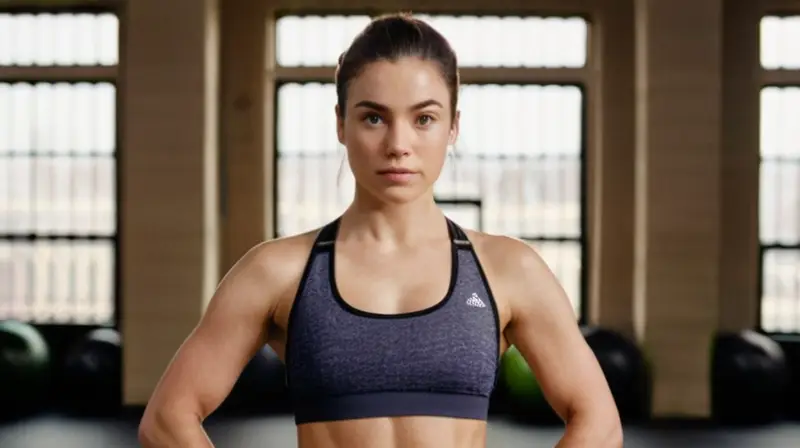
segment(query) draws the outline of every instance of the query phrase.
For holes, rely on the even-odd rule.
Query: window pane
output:
[[[42,235],[113,236],[116,230],[116,184],[115,159],[107,157],[56,156],[24,156],[0,157],[0,234],[14,234],[18,235],[37,234]]]
[[[580,236],[581,206],[582,92],[577,87],[563,86],[465,85],[461,93],[461,120],[460,133],[453,156],[448,158],[436,188],[436,194],[443,197],[480,198],[483,202],[486,231],[528,237],[576,238]]]
[[[115,65],[118,61],[118,41],[119,27],[118,18],[112,14],[73,14],[63,13],[53,14],[43,13],[41,14],[0,14],[0,65],[17,66]]]
[[[115,125],[115,89],[111,84],[20,84],[0,84],[0,217],[0,233],[26,233],[112,235],[115,231],[116,198]]]
[[[347,49],[353,39],[371,20],[369,16],[360,15],[358,16],[287,16],[278,19],[276,29],[276,55],[278,66],[335,66],[341,53]]]
[[[112,84],[24,83],[0,83],[0,235],[0,318],[16,318],[40,322],[108,323],[113,313],[114,258],[116,227],[116,119],[115,88]],[[85,239],[100,237],[102,241]]]
[[[278,90],[278,116],[277,141],[278,163],[277,171],[278,185],[278,235],[284,235],[298,233],[323,225],[343,212],[352,199],[354,184],[345,160],[345,150],[337,140],[334,109],[336,101],[335,87],[331,84],[304,84],[284,84]]]
[[[588,24],[584,19],[576,17],[567,18],[551,17],[522,17],[417,15],[417,17],[429,23],[447,38],[458,55],[460,67],[582,67],[586,64],[587,52]],[[277,26],[277,63],[282,66],[333,66],[342,52],[348,47],[352,40],[372,19],[368,16],[287,16],[279,19]],[[520,42],[536,42],[536,45],[519,45]]]
[[[762,66],[767,69],[800,69],[800,16],[782,17],[769,16],[762,19],[760,28],[761,62]]]
[[[13,318],[44,323],[106,323],[113,318],[113,289],[114,249],[112,243],[107,241],[30,241],[6,240],[0,242],[0,319]]]
[[[113,84],[67,83],[0,83],[0,153],[28,153],[35,152],[112,154],[116,147],[116,90]]]
[[[761,305],[761,324],[763,329],[768,332],[795,333],[800,332],[800,249],[775,249],[764,252],[763,269],[763,295]]]
[[[458,55],[459,65],[463,67],[580,67],[586,64],[588,27],[584,19],[576,17],[567,18],[551,17],[442,16],[438,15],[417,15],[422,19],[429,23],[447,38]]]
[[[762,158],[760,180],[760,227],[761,241],[766,244],[800,244],[800,144],[800,127],[796,127],[797,121],[796,117],[800,116],[800,88],[794,87],[779,88],[771,87],[762,90],[761,99],[761,154]]]
[[[580,302],[581,244],[582,134],[582,93],[579,88],[566,86],[490,86],[466,85],[462,89],[461,116],[461,133],[454,154],[448,158],[434,192],[440,198],[482,201],[483,231],[514,236],[530,240],[568,240],[564,242],[537,243],[550,266],[563,280],[576,306]],[[278,235],[283,236],[303,232],[325,224],[343,212],[352,199],[354,183],[345,160],[345,152],[337,140],[332,109],[336,99],[333,86],[329,84],[284,84],[278,90],[277,169],[278,191]],[[475,228],[475,218],[467,217],[462,225]]]
[[[578,88],[557,86],[468,86],[463,87],[461,109],[461,133],[455,151],[448,159],[436,188],[437,197],[482,200],[486,231],[532,237],[579,238],[581,230],[581,163],[582,93]],[[335,91],[331,84],[285,84],[278,89],[279,220],[281,234],[305,231],[323,224],[342,212],[352,198],[353,182],[345,161],[345,151],[337,141],[332,106],[335,102]]]

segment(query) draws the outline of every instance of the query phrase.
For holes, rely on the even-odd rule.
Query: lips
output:
[[[380,170],[377,172],[380,174],[412,174],[416,173],[412,170],[403,168],[390,168],[386,169]]]

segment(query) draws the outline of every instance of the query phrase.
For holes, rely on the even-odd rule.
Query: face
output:
[[[405,58],[394,62],[382,61],[370,64],[348,85],[347,109],[343,119],[337,108],[338,133],[339,141],[347,147],[348,159],[358,187],[366,190],[373,196],[385,202],[397,203],[410,202],[430,192],[445,163],[447,147],[455,143],[458,129],[458,116],[451,120],[450,96],[447,86],[435,63],[412,58]]]

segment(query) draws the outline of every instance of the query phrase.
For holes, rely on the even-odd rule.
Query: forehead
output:
[[[449,94],[447,86],[435,62],[421,60],[417,58],[403,58],[396,61],[380,61],[372,63],[366,66],[357,77],[352,80],[348,89],[348,104],[354,104],[363,100],[371,101],[385,105],[390,108],[401,108],[431,99],[435,99],[447,107]]]

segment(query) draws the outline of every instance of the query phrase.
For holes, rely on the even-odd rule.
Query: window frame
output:
[[[797,323],[798,329],[793,332],[784,332],[768,331],[764,326],[762,307],[764,302],[766,269],[765,260],[770,252],[794,251],[800,254],[800,240],[793,244],[773,243],[765,243],[762,237],[759,224],[758,238],[757,281],[757,291],[756,310],[757,328],[759,332],[775,337],[800,337],[800,319]],[[762,104],[761,95],[764,89],[771,88],[800,87],[800,69],[773,69],[765,68],[762,64],[760,52],[756,62],[759,70],[759,81],[757,86],[759,98],[757,119],[761,119]],[[795,17],[800,16],[800,7],[786,7],[768,4],[766,8],[759,12],[758,23],[759,28],[763,19],[769,17]],[[759,191],[761,184],[761,170],[764,160],[759,144],[758,154],[759,166]],[[761,220],[760,206],[757,210],[759,223]],[[766,3],[781,3],[772,1]],[[800,307],[800,297],[797,303]]]
[[[121,185],[122,133],[120,110],[123,99],[123,81],[118,75],[122,60],[122,41],[124,37],[124,0],[105,0],[101,2],[76,1],[60,5],[35,5],[23,2],[16,3],[12,0],[11,3],[0,6],[0,14],[110,14],[117,16],[119,24],[118,52],[119,56],[116,65],[52,66],[0,66],[0,83],[26,83],[30,84],[45,83],[64,83],[72,85],[80,83],[85,83],[94,85],[104,83],[112,85],[115,90],[115,149],[109,156],[114,162],[114,194],[115,212],[114,221],[115,229],[110,235],[90,234],[66,234],[52,235],[35,232],[17,233],[0,233],[0,240],[9,242],[64,241],[110,241],[113,253],[111,305],[113,309],[110,320],[105,322],[87,323],[64,323],[32,319],[27,322],[47,333],[63,334],[73,331],[80,332],[92,328],[102,327],[119,328],[122,320],[121,285],[121,252],[120,237],[122,226],[122,217],[119,207],[121,196]]]
[[[414,14],[420,14],[483,17],[503,17],[512,16],[535,17],[579,17],[587,22],[587,52],[585,64],[581,67],[568,68],[520,67],[464,67],[459,69],[461,85],[524,85],[577,87],[581,92],[581,131],[579,156],[580,168],[579,202],[580,206],[579,233],[578,237],[535,237],[528,235],[518,237],[526,241],[543,242],[575,242],[581,247],[581,266],[579,274],[578,323],[583,326],[592,320],[588,315],[590,308],[590,277],[589,204],[588,190],[589,174],[588,159],[593,115],[590,111],[590,104],[594,98],[595,78],[593,71],[595,57],[592,42],[592,26],[591,15],[586,11],[575,13],[549,11],[540,13],[528,11],[517,14],[510,10],[495,13],[480,11],[415,9]],[[277,93],[282,85],[290,83],[322,83],[329,84],[333,82],[334,66],[294,67],[278,66],[275,52],[271,51],[271,57],[268,61],[267,89],[272,92],[272,135],[269,141],[272,145],[272,183],[271,188],[273,209],[272,218],[272,238],[278,237],[279,221],[279,162],[278,139],[279,102]],[[360,15],[378,16],[385,12],[359,9],[333,10],[302,9],[298,10],[275,9],[272,17],[273,23],[286,16],[297,17],[335,15],[341,16]],[[441,200],[471,202],[469,198],[442,197]],[[274,35],[270,42],[274,45]]]

